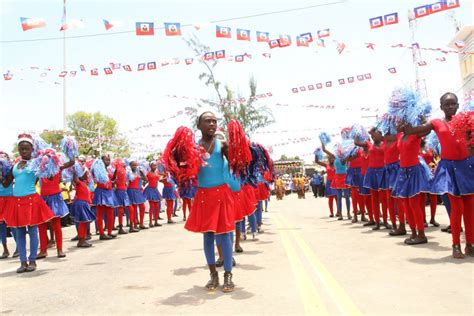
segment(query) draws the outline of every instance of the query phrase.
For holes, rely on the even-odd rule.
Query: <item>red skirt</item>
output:
[[[55,217],[53,212],[39,195],[35,193],[31,195],[20,197],[12,197],[8,199],[4,213],[4,219],[8,227],[16,227],[35,226],[48,221]]]
[[[257,185],[256,189],[255,187],[255,194],[257,201],[261,201],[268,200],[269,196],[269,190],[265,184],[265,183],[260,182]]]
[[[228,233],[234,231],[235,227],[235,218],[233,201],[230,188],[225,184],[220,186],[211,188],[198,188],[192,206],[191,210],[185,225],[185,229],[194,232],[204,233],[207,232],[213,232],[216,234]]]
[[[235,221],[236,223],[242,221],[245,217],[250,215],[254,212],[256,208],[254,204],[247,199],[247,196],[245,192],[241,189],[240,191],[236,192],[232,192],[234,203]]]
[[[8,196],[0,196],[0,222],[4,222],[4,213],[7,207],[8,200],[12,198]]]
[[[245,203],[246,203],[253,209],[249,215],[251,215],[256,209],[258,202],[255,195],[255,191],[253,187],[251,185],[247,184],[246,184],[241,187],[241,192],[243,192],[245,196]]]
[[[334,189],[347,189],[350,187],[345,184],[346,174],[335,174],[332,182],[331,183],[331,188]]]

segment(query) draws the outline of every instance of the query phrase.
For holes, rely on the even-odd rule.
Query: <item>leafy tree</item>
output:
[[[53,146],[53,147],[58,148],[62,139],[64,136],[64,132],[61,130],[44,130],[40,135],[45,141],[46,143],[54,145]]]
[[[86,155],[99,156],[100,148],[102,149],[102,153],[110,152],[123,157],[129,156],[130,150],[127,138],[119,134],[117,122],[112,118],[102,114],[99,112],[92,113],[82,112],[77,112],[67,116],[67,121],[68,127],[71,133],[76,139],[79,145],[79,153]]]
[[[264,106],[258,106],[256,96],[257,84],[253,76],[249,80],[250,95],[246,98],[242,98],[242,96],[235,96],[229,86],[222,87],[221,82],[216,78],[215,69],[219,63],[218,59],[210,60],[199,59],[199,63],[203,65],[205,69],[199,76],[199,80],[203,81],[205,85],[213,88],[217,94],[215,100],[205,99],[201,99],[201,102],[195,107],[190,107],[186,109],[196,121],[197,113],[202,106],[210,106],[222,117],[220,123],[225,128],[230,120],[234,119],[239,120],[246,134],[250,134],[258,129],[269,125],[274,122],[274,118],[270,109]],[[184,40],[197,56],[202,56],[211,49],[204,44],[195,36]]]

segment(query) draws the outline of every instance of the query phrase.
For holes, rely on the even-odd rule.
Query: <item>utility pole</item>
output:
[[[415,73],[415,88],[417,92],[421,94],[425,98],[429,97],[428,96],[426,85],[426,81],[420,78],[419,70],[420,62],[422,62],[421,53],[419,45],[416,41],[415,30],[416,32],[416,24],[417,22],[414,13],[409,9],[408,14],[409,29],[411,33],[411,43],[412,57],[413,65]]]
[[[101,131],[102,126],[103,128],[102,124],[99,124],[98,127],[98,143],[99,157],[102,157],[102,148]]]
[[[66,80],[67,75],[63,77],[63,129],[65,133],[67,126],[66,118],[67,114],[66,86],[67,78]],[[63,31],[63,71],[66,71],[67,67],[66,62],[66,31],[67,27]],[[63,15],[64,23],[67,23],[66,16],[66,0],[63,0]]]

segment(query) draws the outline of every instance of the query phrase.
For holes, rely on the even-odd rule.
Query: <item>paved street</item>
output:
[[[235,293],[226,294],[221,292],[209,293],[203,289],[209,277],[202,248],[202,236],[184,231],[182,222],[123,236],[111,241],[98,241],[94,235],[93,248],[79,249],[69,240],[75,233],[73,228],[64,228],[66,259],[55,258],[55,249],[50,249],[50,257],[40,261],[36,272],[17,275],[15,271],[19,264],[17,259],[0,260],[0,314],[7,314],[182,314],[205,315],[214,314],[330,314],[358,314],[381,315],[433,314],[472,315],[474,296],[474,258],[459,260],[451,259],[450,235],[440,232],[439,228],[427,228],[428,244],[414,247],[404,245],[402,237],[389,237],[386,230],[376,232],[346,220],[341,222],[327,216],[327,200],[307,195],[307,200],[298,200],[294,194],[281,201],[271,200],[268,213],[264,213],[264,233],[258,236],[259,241],[243,241],[244,254],[235,254],[237,265],[234,270]],[[444,227],[448,221],[444,207],[438,206],[438,219]],[[9,237],[9,247],[12,251],[15,247]]]

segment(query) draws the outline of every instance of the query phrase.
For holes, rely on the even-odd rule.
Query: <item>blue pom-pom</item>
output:
[[[27,168],[35,173],[36,177],[41,178],[50,178],[54,176],[60,172],[60,167],[61,163],[54,150],[52,149],[47,149],[45,150],[41,150],[37,153],[37,157],[31,160],[27,167]]]
[[[389,100],[388,109],[388,114],[394,118],[396,122],[402,121],[411,125],[412,126],[418,126],[422,124],[424,119],[425,119],[431,114],[431,104],[423,99],[419,93],[410,88],[400,88],[395,90],[394,90]]]
[[[321,148],[316,148],[315,152],[314,150],[315,160],[320,161],[324,160],[323,159],[323,152]]]
[[[70,136],[65,136],[61,141],[61,142],[60,146],[63,153],[71,160],[75,159],[79,154],[77,141],[72,137]]]
[[[326,145],[331,142],[331,138],[328,133],[324,132],[322,132],[319,134],[319,138],[322,144]]]
[[[6,177],[10,172],[12,168],[12,164],[10,160],[6,158],[0,158],[0,175],[1,173],[2,177]]]
[[[430,149],[438,156],[440,156],[441,152],[441,146],[438,138],[435,132],[433,131],[431,131],[426,137],[425,139],[426,147]]]
[[[465,103],[462,110],[463,112],[467,112],[474,111],[474,99],[472,99]]]
[[[135,180],[136,176],[136,175],[132,170],[130,166],[128,166],[126,167],[127,181],[129,181],[130,182]]]
[[[109,180],[108,172],[107,171],[104,162],[100,159],[95,159],[91,167],[91,170],[97,182],[100,183],[104,184],[108,182]]]
[[[340,143],[337,144],[335,152],[336,156],[341,159],[348,159],[348,158],[353,156],[357,153],[358,147],[356,146],[355,145],[353,141],[349,139],[350,140],[344,140]]]
[[[420,156],[418,156],[419,160],[420,163],[423,168],[423,170],[429,180],[431,181],[433,178],[434,177],[430,167],[429,167],[424,159]]]
[[[357,139],[362,142],[365,142],[369,140],[369,135],[367,129],[362,126],[363,125],[358,124],[354,124],[352,127],[350,134],[350,139]]]
[[[52,148],[52,145],[47,143],[39,136],[38,136],[34,138],[33,145],[33,150],[32,157],[34,158],[39,156],[40,155],[40,151],[47,149]]]
[[[71,167],[64,169],[61,174],[61,177],[62,181],[66,183],[74,181],[73,180],[73,172],[72,167]]]

